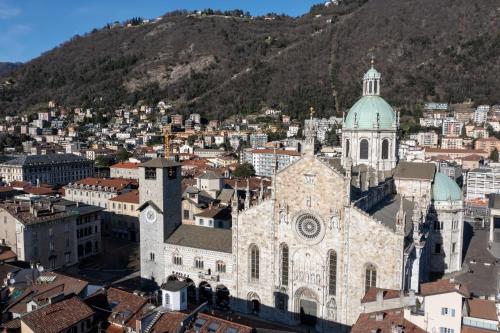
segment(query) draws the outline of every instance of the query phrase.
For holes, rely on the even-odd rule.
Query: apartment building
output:
[[[283,150],[265,149],[256,149],[244,151],[243,158],[243,162],[247,162],[253,165],[257,176],[264,176],[271,177],[276,166],[278,170],[279,170],[289,165],[300,158],[301,154],[296,151]]]
[[[268,135],[263,133],[253,133],[255,134],[251,134],[249,138],[250,140],[250,146],[255,149],[256,148],[260,148],[265,147],[265,146],[268,141]]]
[[[495,137],[490,137],[486,138],[481,138],[476,140],[475,143],[474,148],[477,150],[482,150],[487,151],[490,155],[493,150],[495,150],[500,151],[500,140],[499,140]]]
[[[139,163],[131,162],[120,162],[110,166],[110,178],[114,178],[138,179],[139,178],[138,171],[138,167]]]
[[[432,147],[437,147],[438,143],[439,135],[435,132],[430,131],[428,132],[420,132],[416,134],[410,135],[410,139],[416,140],[419,146]]]
[[[110,215],[110,222],[104,226],[106,232],[115,238],[132,241],[139,241],[139,211],[137,210],[139,206],[139,191],[135,189],[126,192],[109,199],[108,211]]]
[[[32,200],[28,198],[27,200],[21,199],[14,201],[6,201],[0,205],[0,233],[3,242],[12,248],[20,260],[28,262],[37,262],[48,268],[53,269],[74,265],[81,259],[97,254],[101,251],[101,214],[102,208],[94,206],[81,204],[61,199],[48,198]]]
[[[464,139],[458,136],[446,136],[441,139],[441,148],[444,149],[463,149],[464,147]]]
[[[7,182],[16,181],[25,181],[33,184],[42,183],[54,185],[66,184],[84,178],[94,176],[94,161],[72,154],[48,154],[46,155],[24,155],[10,160],[0,164],[0,178]]]
[[[450,117],[451,118],[447,118],[443,119],[442,128],[442,135],[445,136],[460,136],[462,131],[463,123],[455,119]]]
[[[467,175],[466,185],[466,199],[485,199],[489,194],[494,193],[500,193],[500,168],[496,167],[490,167],[485,166],[469,171]]]

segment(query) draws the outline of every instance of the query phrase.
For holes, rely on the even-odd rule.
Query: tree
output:
[[[336,132],[337,128],[335,127],[334,126],[331,130],[326,133],[325,144],[329,146],[339,146],[339,138]]]
[[[196,135],[190,135],[187,139],[188,146],[189,144],[191,147],[198,138],[198,136]]]
[[[122,149],[118,150],[116,157],[117,161],[123,161],[128,160],[128,158],[132,155],[124,148],[120,148]]]
[[[499,158],[499,153],[496,148],[491,152],[490,157],[490,159],[495,162],[498,162]]]
[[[109,167],[113,162],[113,158],[107,155],[100,155],[95,158],[95,162],[97,167]]]
[[[234,172],[234,176],[236,177],[243,178],[251,177],[255,175],[255,170],[252,164],[246,162],[237,166]]]

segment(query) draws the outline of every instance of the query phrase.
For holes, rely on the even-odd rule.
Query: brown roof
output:
[[[392,333],[394,326],[399,326],[403,328],[405,333],[424,333],[425,330],[404,319],[404,309],[402,308],[382,311],[369,313],[364,313],[359,315],[358,319],[351,329],[351,333],[365,333],[369,332]]]
[[[213,207],[202,211],[201,213],[195,214],[195,216],[207,218],[212,218],[224,220],[228,220],[232,217],[231,216],[229,209],[225,208]]]
[[[397,166],[395,171],[394,178],[416,179],[427,180],[431,181],[434,177],[436,167],[434,163],[425,163],[407,162],[401,161]]]
[[[132,169],[138,169],[139,165],[139,163],[131,162],[119,162],[115,164],[110,166],[110,168],[115,168]]]
[[[181,323],[187,316],[186,314],[178,312],[166,312],[156,321],[152,327],[149,332],[152,333],[176,332],[179,327]]]
[[[143,163],[138,166],[143,167],[161,168],[176,166],[180,166],[181,164],[173,160],[162,158],[156,158],[149,161]]]
[[[496,332],[488,329],[484,329],[477,327],[465,326],[465,324],[462,328],[461,333],[489,333]]]
[[[27,306],[25,305],[33,299],[41,299],[56,295],[62,292],[66,295],[74,294],[78,295],[85,289],[88,284],[87,281],[82,280],[58,273],[52,272],[46,272],[41,275],[32,286],[25,290],[23,294],[13,303],[6,309],[10,312],[21,314],[27,312]]]
[[[21,320],[24,323],[36,333],[55,333],[63,331],[84,320],[91,317],[94,313],[91,308],[84,303],[79,297],[75,296],[47,306],[31,312],[25,315]]]
[[[211,251],[232,253],[232,230],[215,228],[184,224],[181,224],[166,241],[167,244],[208,250]]]
[[[138,204],[139,202],[139,190],[133,190],[126,192],[116,196],[110,199],[110,201],[121,202],[127,203]]]
[[[296,151],[285,150],[281,150],[275,149],[277,150],[271,149],[255,149],[251,151],[253,152],[251,153],[264,154],[273,154],[275,153],[279,155],[299,156],[302,154]]]
[[[186,333],[206,332],[223,333],[228,332],[231,328],[236,330],[239,333],[249,333],[253,331],[253,327],[248,326],[238,323],[226,320],[203,313],[200,313],[196,319],[205,321],[202,327],[198,330],[194,326],[195,321],[186,331]],[[209,328],[214,328],[210,331]]]
[[[478,153],[483,154],[487,154],[487,152],[482,150],[468,149],[447,149],[435,148],[425,147],[424,149],[426,153],[443,153],[443,154],[447,153],[451,153],[470,154]]]
[[[385,289],[373,287],[371,287],[367,292],[363,298],[361,302],[363,303],[372,302],[376,301],[376,297],[378,292],[381,291],[383,292],[383,300],[398,298],[401,296],[401,291],[399,290]]]
[[[500,141],[496,137],[492,136],[490,137],[484,138],[480,138],[476,140],[476,142],[480,142],[495,141],[493,142]]]
[[[421,292],[419,293],[423,296],[427,296],[441,294],[446,293],[457,292],[461,294],[466,297],[470,296],[466,285],[456,282],[452,282],[447,279],[441,279],[443,280],[438,280],[434,282],[425,283],[420,285]]]
[[[8,247],[4,246],[0,246],[0,261],[4,261],[15,260],[17,257],[16,253],[15,253]]]
[[[41,187],[28,187],[23,189],[23,191],[34,195],[52,195],[57,193],[57,190],[51,189],[53,188]]]
[[[464,160],[467,161],[479,161],[485,159],[482,156],[473,154],[473,155],[464,156],[462,159],[464,162]]]
[[[468,300],[469,312],[469,317],[479,318],[489,320],[498,321],[498,317],[497,312],[495,301],[474,298]]]
[[[137,186],[138,184],[137,180],[133,179],[117,178],[99,178],[89,177],[75,182],[72,184],[83,185],[109,187],[114,187],[118,192],[130,186]]]

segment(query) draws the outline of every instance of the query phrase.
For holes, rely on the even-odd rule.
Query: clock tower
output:
[[[165,241],[181,223],[181,202],[182,198],[181,175],[181,169],[180,164],[172,160],[162,158],[158,158],[145,162],[139,166],[139,187],[140,213],[139,217],[140,229],[140,247],[141,279],[149,280],[157,285],[161,285],[165,279],[164,264],[165,259],[164,248]]]

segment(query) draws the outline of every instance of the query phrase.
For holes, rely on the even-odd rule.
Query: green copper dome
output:
[[[432,187],[432,199],[435,201],[446,201],[450,200],[453,201],[457,201],[462,200],[462,192],[460,188],[457,183],[447,176],[439,172],[435,172],[434,181]]]
[[[365,80],[368,79],[380,79],[381,77],[381,75],[375,68],[371,67],[364,75],[363,79]]]
[[[392,127],[396,117],[395,113],[390,105],[382,98],[376,95],[365,95],[352,106],[345,119],[344,128],[349,129],[355,129],[355,122],[357,122],[357,129],[377,129],[377,113],[378,115],[378,128],[383,129],[392,129]]]

